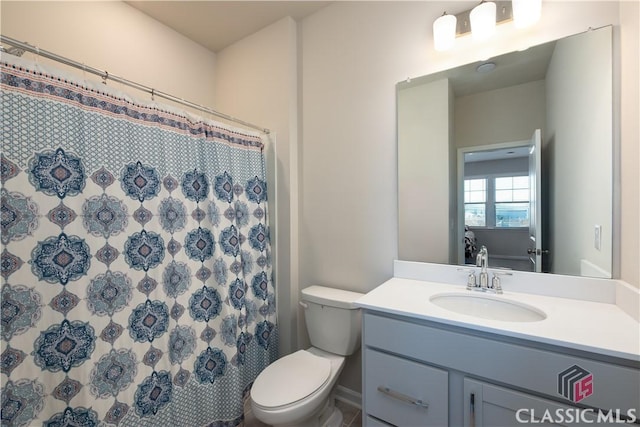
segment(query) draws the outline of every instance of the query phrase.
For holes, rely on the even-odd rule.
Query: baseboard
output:
[[[362,410],[362,394],[341,385],[337,385],[334,391],[334,395],[335,399],[339,400],[345,403],[355,407]]]

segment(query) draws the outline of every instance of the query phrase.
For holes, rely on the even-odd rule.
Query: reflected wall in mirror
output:
[[[397,84],[399,260],[460,264],[474,262],[472,251],[465,254],[465,226],[475,234],[477,248],[485,244],[489,251],[490,265],[536,271],[530,260],[537,261],[537,271],[571,275],[611,277],[612,265],[613,107],[612,30],[609,26],[538,46]],[[539,197],[526,199],[523,194],[535,187],[529,177],[531,170],[525,156],[516,161],[517,146],[528,147],[536,129],[541,129],[541,169],[537,172]],[[515,151],[510,162],[485,158],[502,152]],[[539,227],[538,234],[528,228],[532,222]],[[485,187],[473,194],[471,188]],[[465,204],[465,180],[468,185]]]

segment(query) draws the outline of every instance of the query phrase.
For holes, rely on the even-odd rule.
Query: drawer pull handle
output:
[[[429,407],[428,403],[421,401],[423,400],[413,398],[409,396],[391,389],[387,387],[382,386],[378,386],[377,390],[382,393],[390,397],[401,401],[407,403],[426,409]]]

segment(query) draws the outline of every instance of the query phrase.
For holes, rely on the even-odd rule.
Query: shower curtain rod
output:
[[[108,80],[123,84],[141,91],[149,93],[152,97],[157,96],[189,107],[251,128],[270,134],[270,130],[209,108],[183,99],[127,79],[113,75],[105,71],[94,68],[70,59],[17,40],[0,34],[0,40],[2,44],[7,44],[24,51],[27,51],[35,54],[82,70],[102,77],[105,84]],[[2,45],[0,47],[3,51],[7,51]]]

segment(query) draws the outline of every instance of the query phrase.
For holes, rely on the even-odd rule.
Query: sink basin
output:
[[[471,293],[467,294],[463,293],[444,293],[435,295],[430,298],[430,302],[440,307],[457,313],[486,319],[515,322],[534,322],[543,320],[547,317],[544,312],[532,306],[522,303],[503,298],[499,296]]]

